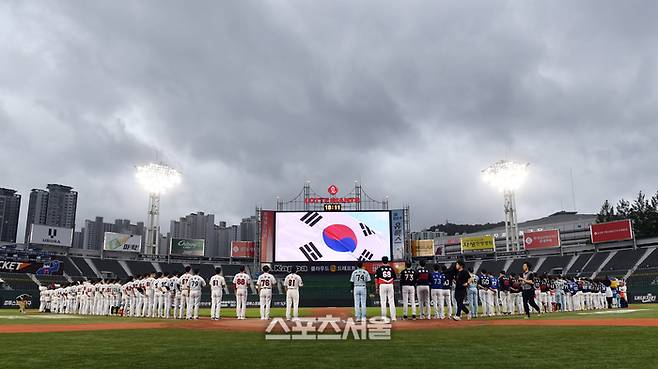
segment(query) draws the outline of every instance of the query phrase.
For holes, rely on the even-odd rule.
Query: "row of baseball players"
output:
[[[522,294],[525,284],[533,292],[530,304],[538,313],[545,312],[604,309],[621,306],[614,302],[615,288],[614,282],[605,278],[596,280],[584,278],[576,279],[557,276],[538,276],[528,270],[533,266],[526,262],[523,271],[525,277],[521,278],[521,274],[500,272],[499,276],[494,276],[484,270],[476,276],[471,269],[465,304],[470,306],[468,318],[477,317],[480,304],[485,316],[521,314],[529,314],[528,309],[524,305]],[[426,268],[424,261],[420,261],[418,267],[413,269],[410,262],[406,262],[405,269],[400,272],[399,278],[403,308],[403,319],[408,319],[410,309],[412,319],[416,319],[416,302],[420,311],[420,319],[445,319],[447,307],[447,318],[453,317],[453,308],[457,311],[455,271],[444,266],[434,265],[433,272]],[[386,317],[388,304],[391,320],[396,321],[396,315],[394,283],[397,277],[395,271],[388,263],[388,258],[383,257],[383,264],[375,273],[375,292],[379,294],[381,311],[382,316]],[[370,275],[359,263],[359,268],[354,271],[351,278],[354,296],[355,314],[356,318],[365,318],[366,285],[370,280]],[[625,286],[620,282],[621,295],[625,295]]]
[[[206,281],[198,274],[198,270],[186,267],[184,272],[176,275],[158,272],[129,278],[123,285],[117,280],[101,280],[94,283],[87,281],[49,288],[40,286],[40,312],[50,311],[54,313],[92,315],[118,315],[132,317],[191,319],[198,319],[201,294],[202,288],[206,286]],[[276,279],[269,271],[269,266],[263,266],[263,272],[258,278],[256,285],[259,294],[261,319],[269,319],[272,296],[272,289],[276,284]],[[284,280],[286,291],[286,319],[298,318],[299,288],[304,285],[295,268]],[[236,296],[236,315],[238,319],[245,319],[248,290],[252,280],[249,274],[245,272],[245,267],[241,265],[240,270],[233,278],[233,284]],[[211,292],[211,319],[216,320],[221,319],[221,305],[223,292],[227,287],[225,279],[219,266],[208,282]]]

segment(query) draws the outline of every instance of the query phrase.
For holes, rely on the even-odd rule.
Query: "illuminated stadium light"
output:
[[[521,163],[513,161],[508,161],[502,160],[493,164],[482,172],[483,180],[487,183],[502,191],[513,191],[517,190],[522,186],[526,179],[528,171],[527,169],[529,165],[528,163]]]
[[[142,166],[138,166],[136,176],[138,182],[145,190],[149,192],[149,204],[147,228],[147,234],[145,246],[145,253],[150,254],[158,254],[159,234],[159,219],[160,195],[181,183],[181,174],[176,170],[164,164],[150,163]]]
[[[482,171],[482,177],[484,181],[499,190],[503,192],[504,196],[506,251],[510,252],[510,244],[512,251],[520,251],[521,249],[519,238],[515,193],[524,183],[527,177],[529,164],[512,161],[502,160],[494,163],[489,167]]]
[[[144,189],[151,193],[161,194],[181,183],[181,175],[178,171],[163,164],[150,163],[146,165],[138,166],[136,176],[139,183]]]

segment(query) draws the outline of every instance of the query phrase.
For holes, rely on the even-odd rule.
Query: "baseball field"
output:
[[[40,314],[33,310],[24,315],[14,310],[0,310],[0,344],[3,368],[326,368],[547,368],[658,368],[658,305],[631,305],[630,309],[594,312],[545,314],[528,320],[517,318],[482,318],[470,321],[399,321],[393,324],[390,340],[300,340],[267,340],[265,331],[269,322],[256,319],[233,320],[234,309],[223,309],[224,320],[212,321],[206,318],[196,321],[189,321]],[[301,309],[301,316],[325,316],[329,314],[346,318],[351,311],[345,308],[308,309]],[[247,317],[256,318],[258,309],[250,309]],[[273,316],[283,316],[282,309],[273,309]],[[371,308],[368,315],[376,315],[379,309]]]

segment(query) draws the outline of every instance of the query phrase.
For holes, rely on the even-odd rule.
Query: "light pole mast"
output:
[[[138,181],[143,188],[149,192],[149,206],[147,216],[147,223],[145,249],[144,253],[154,255],[159,254],[160,251],[158,247],[160,234],[159,229],[160,195],[169,189],[177,185],[181,182],[181,176],[179,172],[172,168],[162,163],[151,163],[146,165],[138,166],[136,176]]]
[[[504,197],[505,227],[506,251],[520,251],[521,249],[519,238],[518,222],[516,206],[515,193],[523,184],[527,176],[528,163],[521,163],[513,161],[502,160],[496,162],[486,169],[482,171],[483,180],[490,184],[503,192]]]

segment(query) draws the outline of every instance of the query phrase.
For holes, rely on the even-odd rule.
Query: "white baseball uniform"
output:
[[[299,294],[299,288],[303,286],[303,282],[301,277],[295,273],[290,273],[285,277],[284,281],[284,285],[286,288],[286,319],[291,319],[291,307],[293,312],[292,317],[296,319],[298,318]]]
[[[260,304],[260,312],[261,320],[265,320],[269,319],[273,286],[276,285],[276,279],[269,273],[265,272],[259,276],[257,282],[257,286],[259,290]]]
[[[206,284],[205,280],[201,276],[197,275],[192,275],[188,281],[189,287],[189,293],[187,311],[187,319],[198,319],[198,313],[201,295],[202,289]]]
[[[189,293],[189,280],[192,274],[188,273],[184,273],[179,279],[181,292],[180,297],[180,304],[178,314],[178,318],[181,319],[183,318],[183,314],[186,308],[186,304],[188,303]]]
[[[251,277],[247,274],[242,271],[234,276],[233,281],[234,286],[236,291],[236,315],[237,319],[245,319],[246,305],[248,290],[249,285],[251,281]]]
[[[211,290],[211,319],[219,319],[221,316],[221,306],[222,296],[223,290],[226,286],[225,278],[218,273],[210,278],[209,282]]]

